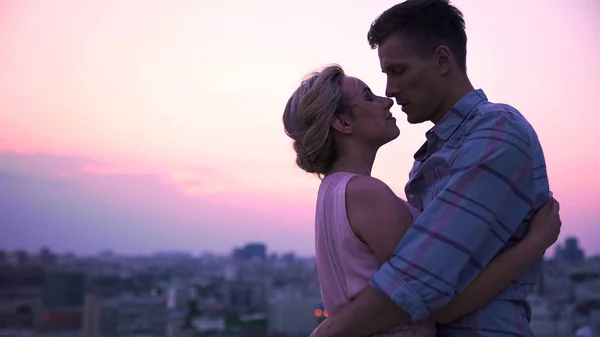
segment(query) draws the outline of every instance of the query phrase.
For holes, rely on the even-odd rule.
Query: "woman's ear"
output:
[[[343,134],[351,134],[353,131],[352,123],[347,115],[336,115],[333,119],[332,126],[335,130]]]

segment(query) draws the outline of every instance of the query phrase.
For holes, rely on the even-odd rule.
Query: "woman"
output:
[[[371,171],[377,151],[383,145],[397,138],[400,132],[389,109],[394,105],[391,99],[375,96],[365,83],[356,78],[346,76],[341,67],[334,65],[312,74],[304,80],[288,101],[283,117],[285,131],[294,141],[293,147],[297,155],[296,163],[305,172],[317,174],[322,180],[318,193],[316,217],[316,245],[317,265],[322,298],[327,311],[333,315],[368,285],[369,278],[392,254],[396,246],[419,212],[394,194],[383,182],[371,177]],[[560,228],[558,208],[552,205],[556,202],[552,200],[535,214],[529,233],[517,246],[498,257],[458,296],[444,309],[434,314],[431,321],[414,323],[385,332],[382,336],[435,336],[435,321],[446,323],[482,307],[530,265],[536,261],[550,245],[556,241]],[[388,190],[390,210],[394,217],[401,220],[394,228],[386,228],[375,221],[370,221],[367,215],[354,212],[359,202],[371,193],[374,187]]]

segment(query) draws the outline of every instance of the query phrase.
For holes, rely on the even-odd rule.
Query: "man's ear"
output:
[[[435,52],[435,56],[438,68],[441,75],[447,75],[450,71],[451,62],[453,61],[453,57],[450,49],[446,46],[443,45],[436,48]]]
[[[353,131],[352,123],[350,121],[348,116],[346,115],[335,115],[331,126],[337,131],[343,134],[351,134]]]

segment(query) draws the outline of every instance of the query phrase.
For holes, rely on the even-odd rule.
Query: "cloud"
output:
[[[294,250],[306,253],[312,252],[312,225],[313,205],[270,195],[218,193],[205,193],[201,191],[202,186],[216,186],[210,181],[219,180],[218,173],[208,168],[190,168],[168,172],[162,172],[102,163],[87,158],[35,153],[0,152],[0,226],[3,234],[0,238],[0,247],[12,249],[21,248],[36,250],[44,244],[60,251],[68,250],[89,253],[108,248],[124,252],[145,252],[160,249],[176,249],[198,251],[206,249],[224,251],[247,240],[265,240],[278,250]],[[197,190],[195,194],[186,193],[191,186]]]

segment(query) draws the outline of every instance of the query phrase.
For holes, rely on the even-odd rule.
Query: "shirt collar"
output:
[[[433,131],[442,140],[448,140],[462,122],[474,109],[478,105],[483,101],[487,101],[487,98],[483,90],[479,89],[470,92],[461,98],[430,131]]]

